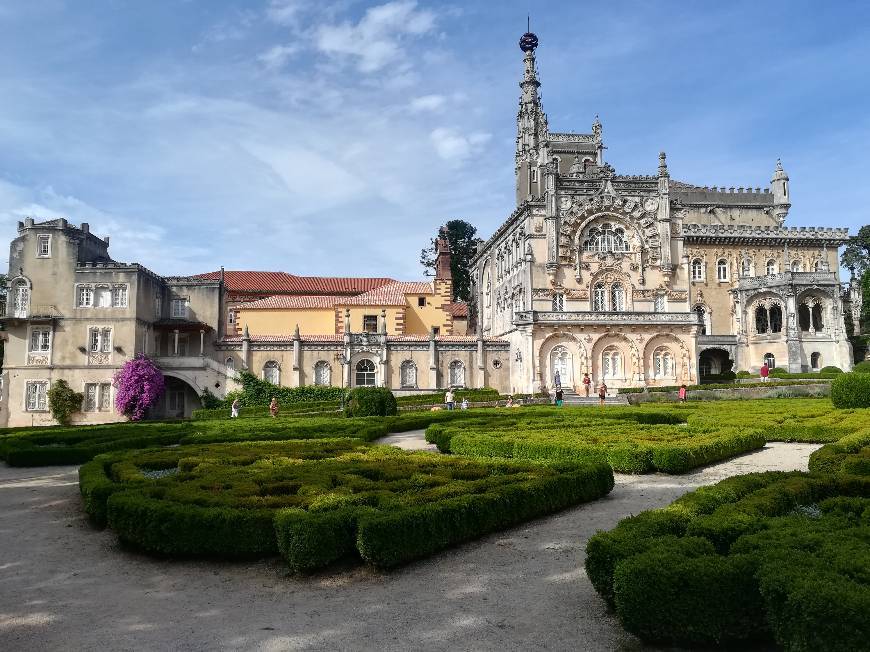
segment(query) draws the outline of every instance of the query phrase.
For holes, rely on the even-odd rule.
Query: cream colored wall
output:
[[[426,295],[406,295],[405,324],[405,334],[414,335],[427,335],[433,326],[438,327],[441,334],[452,334],[450,317],[442,307],[443,297],[433,294]],[[418,307],[418,300],[419,296],[426,296],[426,306]]]
[[[404,319],[405,308],[374,306],[353,306],[348,309],[350,309],[350,326],[351,332],[360,333],[363,329],[363,317],[367,315],[375,315],[380,320],[381,311],[386,309],[387,333],[390,335],[402,334],[401,325]],[[345,309],[343,306],[337,306],[336,309],[340,315],[339,324],[339,332],[343,332]]]
[[[251,335],[292,335],[298,323],[301,335],[323,335],[335,333],[335,314],[333,308],[323,309],[269,310],[238,310],[238,322],[242,329],[247,326]]]

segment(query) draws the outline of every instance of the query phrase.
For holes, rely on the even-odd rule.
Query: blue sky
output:
[[[441,222],[454,218],[468,219],[487,237],[514,208],[513,149],[522,58],[517,42],[532,7],[544,104],[552,131],[588,131],[597,112],[603,124],[607,160],[624,174],[654,174],[659,150],[666,150],[672,177],[701,185],[766,187],[779,156],[792,180],[791,225],[859,227],[870,220],[866,162],[870,145],[870,5],[859,2],[460,2],[323,2],[292,0],[88,0],[0,0],[0,238],[8,242],[23,216],[89,221],[94,232],[111,235],[115,259],[137,261],[165,275],[217,269],[278,269],[301,274],[420,277],[419,250]]]

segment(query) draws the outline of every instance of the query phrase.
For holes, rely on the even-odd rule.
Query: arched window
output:
[[[321,360],[316,363],[314,367],[314,384],[320,386],[331,386],[331,365],[326,361]]]
[[[225,365],[228,371],[232,371],[234,370],[235,362],[233,358],[231,357],[227,357],[225,361]]]
[[[662,313],[666,312],[666,296],[663,294],[659,294],[655,296],[653,309],[655,313]]]
[[[717,281],[728,281],[728,264],[727,260],[723,259],[719,259],[717,262]]]
[[[701,259],[697,258],[692,261],[691,266],[691,280],[695,281],[699,281],[703,280],[703,264]]]
[[[413,361],[407,360],[402,363],[400,369],[400,382],[402,388],[416,388],[417,384],[417,369],[416,365]]]
[[[616,283],[611,286],[610,294],[611,296],[611,310],[619,312],[625,311],[625,289],[621,284]]]
[[[747,277],[751,276],[752,263],[751,259],[747,257],[743,259],[741,269],[741,277]]]
[[[274,361],[267,361],[263,367],[263,379],[267,382],[276,385],[280,385],[280,368],[278,362]]]
[[[757,306],[755,312],[755,316],[756,332],[760,334],[766,333],[769,330],[768,315],[767,309],[763,306]]]
[[[487,308],[491,306],[491,296],[492,290],[491,275],[489,271],[487,271],[485,279],[484,288],[484,304]]]
[[[369,359],[362,359],[356,364],[355,381],[356,386],[375,386],[376,382],[375,375],[375,365],[373,361]]]
[[[822,308],[820,304],[817,303],[812,306],[811,313],[813,330],[817,332],[823,331],[824,327],[822,315]]]
[[[30,300],[30,287],[25,279],[20,279],[15,282],[13,289],[13,316],[20,318],[28,317]]]
[[[766,262],[766,275],[772,275],[777,273],[777,269],[776,260],[771,259]]]
[[[782,308],[778,305],[773,305],[769,310],[769,327],[771,333],[780,333],[782,330]]]
[[[664,347],[658,347],[653,354],[653,365],[655,378],[673,378],[676,376],[675,371],[674,358],[670,350]]]
[[[801,272],[801,261],[796,259],[792,261],[790,269],[791,269],[791,272]]]
[[[810,357],[811,367],[814,371],[820,369],[821,365],[821,356],[819,352],[813,352]]]
[[[459,360],[455,360],[449,364],[449,379],[451,387],[465,387],[465,368],[463,363]]]
[[[703,335],[709,334],[707,332],[707,328],[706,311],[704,307],[700,305],[696,305],[694,311],[698,316],[701,326],[700,334]]]
[[[588,232],[587,237],[584,241],[584,249],[587,251],[600,252],[629,252],[628,242],[623,228],[609,223],[604,223],[599,226],[593,226]]]
[[[809,306],[803,303],[798,306],[798,322],[800,330],[806,332],[810,330],[811,324],[811,316]]]
[[[605,311],[607,308],[607,294],[605,285],[602,283],[597,283],[593,289],[592,311]]]
[[[606,348],[602,353],[602,375],[604,379],[619,379],[623,378],[623,370],[622,357],[620,351],[615,347],[611,346]]]
[[[776,366],[776,361],[774,355],[771,353],[766,353],[763,357],[763,362],[767,365],[769,369],[774,369]]]

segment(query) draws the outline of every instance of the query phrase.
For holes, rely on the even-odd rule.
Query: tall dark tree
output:
[[[861,227],[856,235],[850,237],[845,247],[841,257],[841,264],[846,268],[852,270],[860,279],[864,276],[866,271],[870,271],[870,225],[866,225]]]
[[[463,220],[454,219],[447,222],[444,228],[451,253],[451,271],[453,279],[454,300],[469,302],[471,294],[470,261],[476,253],[478,244],[483,241],[477,237],[477,228]],[[420,261],[429,274],[434,274],[436,262],[436,235],[430,241],[430,245],[422,250]]]

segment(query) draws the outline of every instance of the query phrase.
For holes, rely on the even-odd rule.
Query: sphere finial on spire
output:
[[[536,35],[530,31],[530,18],[527,14],[527,32],[519,39],[519,47],[524,52],[534,51],[538,44],[538,39]]]

